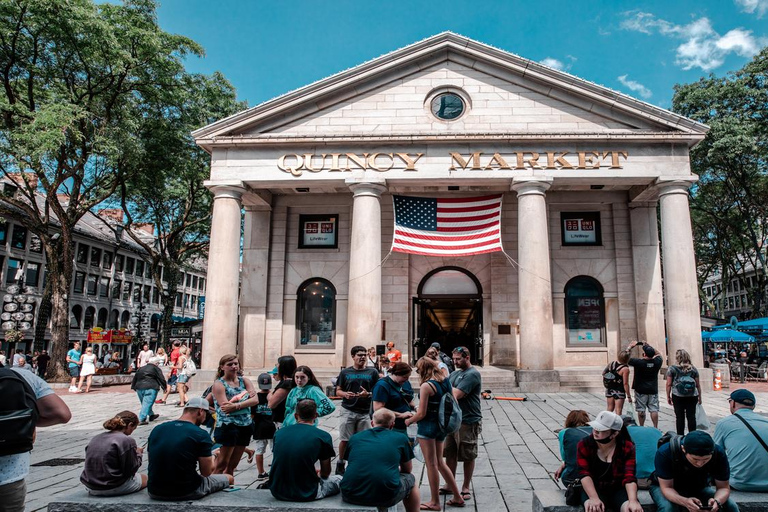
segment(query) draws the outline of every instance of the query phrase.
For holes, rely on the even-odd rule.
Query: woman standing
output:
[[[284,420],[286,409],[286,399],[291,390],[295,388],[295,383],[293,379],[297,366],[296,360],[292,355],[278,357],[276,368],[273,371],[273,378],[277,380],[277,384],[268,397],[268,405],[272,411],[272,418],[279,428]]]
[[[465,504],[453,475],[443,458],[443,451],[446,435],[439,430],[438,421],[438,410],[441,398],[446,393],[452,393],[452,388],[448,379],[438,367],[437,361],[427,357],[421,357],[417,363],[417,369],[420,379],[419,405],[416,414],[404,420],[406,427],[416,422],[418,427],[417,436],[427,470],[427,474],[431,493],[431,500],[421,505],[421,510],[442,510],[439,497],[440,491],[440,474],[446,482],[447,492],[453,494],[453,498],[445,504],[462,508]]]
[[[252,430],[252,418],[250,412],[250,407],[258,404],[258,399],[253,385],[249,379],[238,375],[240,368],[237,356],[233,354],[227,354],[220,359],[216,379],[212,388],[213,400],[217,415],[214,433],[215,442],[221,445],[213,473],[224,473],[232,475],[250,441]]]
[[[183,345],[180,349],[180,355],[176,367],[179,372],[177,384],[177,391],[179,394],[179,402],[176,407],[185,407],[188,398],[187,393],[189,387],[187,384],[194,374],[196,369],[194,364],[189,356],[189,348]]]
[[[377,370],[381,375],[381,371],[376,353],[376,347],[370,347],[367,351],[366,368],[373,368]]]
[[[323,392],[319,383],[310,368],[306,366],[298,366],[294,374],[294,380],[296,387],[287,395],[285,414],[283,425],[287,427],[296,423],[296,419],[294,415],[296,406],[300,400],[311,399],[317,404],[317,414],[318,418],[330,414],[335,411],[335,406]],[[315,426],[319,422],[315,419]]]
[[[136,492],[146,487],[148,478],[146,474],[138,474],[137,472],[142,463],[143,449],[138,447],[136,441],[130,436],[139,424],[139,419],[132,411],[122,411],[102,425],[108,432],[96,435],[87,445],[84,467],[80,480],[92,496],[120,496]]]
[[[686,418],[689,432],[696,431],[696,406],[702,402],[702,396],[698,370],[692,365],[690,354],[682,349],[678,349],[675,354],[676,364],[669,367],[666,377],[666,391],[668,404],[673,405],[676,418],[676,431],[679,436],[684,434]]]
[[[92,347],[87,347],[84,354],[83,353],[80,359],[81,369],[79,384],[76,392],[82,392],[83,381],[87,379],[86,389],[85,391],[87,394],[90,390],[92,382],[92,377],[96,371],[95,363],[96,363],[97,356],[93,354],[93,350]]]
[[[635,447],[628,434],[619,415],[609,411],[602,411],[589,425],[593,430],[592,434],[579,442],[577,450],[578,475],[583,487],[581,499],[585,512],[602,512],[606,510],[617,512],[642,512],[642,507],[637,498],[637,482],[635,474],[636,461],[635,456]]]
[[[393,366],[388,375],[377,381],[372,391],[373,411],[383,408],[391,410],[395,415],[395,423],[393,429],[407,435],[405,420],[413,415],[413,403],[414,393],[409,380],[412,370],[409,364],[404,362],[398,362]]]
[[[605,394],[608,411],[614,412],[620,416],[622,413],[624,401],[627,400],[632,404],[632,399],[629,384],[629,368],[627,364],[629,360],[629,352],[623,349],[618,356],[618,360],[611,363],[603,369],[603,384],[606,389]]]

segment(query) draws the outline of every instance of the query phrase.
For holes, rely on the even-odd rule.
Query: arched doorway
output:
[[[413,358],[421,357],[433,342],[439,342],[442,351],[450,356],[453,349],[459,346],[467,347],[470,351],[473,364],[483,365],[482,310],[482,288],[478,279],[471,272],[459,267],[441,267],[430,272],[423,278],[418,287],[418,296],[413,299]]]

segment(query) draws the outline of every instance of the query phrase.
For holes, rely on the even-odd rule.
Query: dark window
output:
[[[186,274],[186,287],[190,287],[191,285],[191,276],[190,274]]]
[[[307,281],[299,287],[297,295],[298,302],[297,313],[297,329],[299,333],[299,345],[313,345],[330,346],[334,343],[336,292],[334,286],[327,280],[316,278]]]
[[[443,120],[451,120],[456,119],[462,115],[465,109],[464,102],[460,96],[454,93],[444,93],[436,96],[431,103],[431,110],[434,116]]]
[[[157,288],[153,288],[152,302],[157,304],[161,303],[160,302],[159,296],[160,297],[159,291]]]
[[[125,273],[131,275],[129,274],[133,274],[134,270],[135,261],[134,258],[128,257],[127,257],[125,269]]]
[[[81,243],[78,247],[76,255],[76,262],[80,264],[86,264],[88,260],[88,256],[90,247]]]
[[[128,311],[123,311],[123,312],[121,316],[120,327],[123,328],[128,328],[130,320],[130,312]]]
[[[72,309],[70,317],[70,329],[75,330],[79,330],[81,326],[83,311],[82,306],[78,305],[74,305]]]
[[[201,277],[199,281],[199,290],[204,291],[205,287],[205,279]]]
[[[30,244],[29,251],[36,253],[42,253],[43,251],[42,240],[35,234],[31,232],[30,239]]]
[[[22,275],[20,273],[23,266],[23,260],[12,258],[8,258],[8,265],[6,271],[6,276],[5,283],[13,283],[17,282]]]
[[[107,321],[109,313],[107,309],[103,308],[101,308],[98,313],[97,322],[97,326],[102,328],[106,328]]]
[[[92,247],[91,250],[91,263],[90,263],[92,267],[99,267],[101,264],[102,249],[96,247]]]
[[[28,262],[27,261],[26,268],[25,285],[33,287],[37,287],[39,278],[40,270],[40,263]]]
[[[27,239],[27,229],[20,225],[14,225],[11,242],[11,247],[13,248],[22,250],[26,249]]]
[[[98,286],[98,276],[89,274],[87,277],[87,295],[96,295]]]
[[[152,272],[151,265],[149,264],[147,264],[145,270],[145,277],[147,278],[151,278],[152,276]]]
[[[103,257],[103,262],[102,267],[105,269],[111,269],[112,265],[113,254],[111,252],[105,251]]]
[[[565,303],[567,319],[567,345],[571,347],[592,346],[605,346],[605,304],[602,287],[595,279],[585,276],[579,276],[570,280],[565,287]]]
[[[193,276],[192,281],[192,287],[193,289],[197,289],[198,287],[198,276]]]
[[[85,312],[83,327],[86,331],[87,330],[91,329],[94,325],[95,318],[96,312],[95,308],[91,307],[88,307]]]
[[[137,276],[141,278],[144,272],[144,261],[140,260],[136,260],[135,273],[136,277]]]
[[[150,302],[151,292],[151,286],[147,285],[145,285],[143,289],[143,297],[142,299],[144,303],[148,303]]]
[[[85,282],[86,276],[84,272],[78,271],[75,273],[74,286],[74,293],[83,293],[85,286]]]
[[[122,295],[122,300],[125,301],[129,301],[131,297],[131,293],[132,283],[130,282],[126,282],[123,284]]]
[[[120,300],[120,296],[122,287],[122,281],[116,279],[114,282],[112,289],[111,298]]]
[[[2,222],[4,223],[0,223],[0,244],[5,244],[7,240],[8,223],[6,222]]]
[[[118,273],[123,271],[124,261],[124,256],[122,255],[116,255],[115,260],[115,269]]]
[[[176,294],[175,307],[181,308],[182,304],[183,297],[182,293],[178,293]]]
[[[109,318],[108,329],[117,329],[119,326],[119,311],[115,309],[110,312]]]
[[[99,296],[102,297],[108,297],[109,295],[109,290],[110,278],[108,277],[101,277],[100,279]]]

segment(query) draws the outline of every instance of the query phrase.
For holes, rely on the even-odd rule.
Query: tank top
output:
[[[234,411],[228,414],[222,411],[219,404],[214,395],[214,401],[217,417],[216,427],[226,424],[233,424],[239,426],[247,426],[252,424],[252,420],[250,412],[250,408],[246,408]],[[238,387],[229,386],[222,377],[218,379],[223,385],[225,390],[226,396],[228,400],[246,390],[244,385],[244,381],[242,377],[238,377]],[[242,400],[246,400],[250,397],[246,394]]]
[[[450,381],[447,378],[441,382],[432,379],[428,381],[434,387],[435,391],[428,399],[427,411],[425,419],[434,420],[436,421],[438,417],[438,412],[441,399],[444,394],[451,391]]]

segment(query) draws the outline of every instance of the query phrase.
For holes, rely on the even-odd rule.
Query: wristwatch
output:
[[[713,498],[713,501],[717,504],[718,510],[718,511],[722,510],[722,505],[717,499]]]

